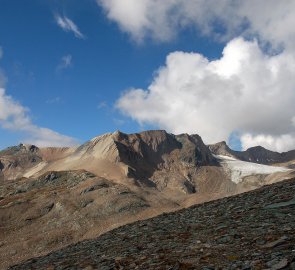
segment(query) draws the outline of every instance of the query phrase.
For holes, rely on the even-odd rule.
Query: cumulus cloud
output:
[[[174,133],[199,133],[207,143],[214,143],[228,138],[233,131],[241,136],[241,141],[244,148],[259,144],[273,150],[282,151],[295,148],[295,142],[294,138],[295,130],[294,122],[295,112],[295,55],[286,50],[277,55],[268,55],[263,52],[256,41],[247,41],[242,38],[235,38],[226,45],[220,58],[216,60],[210,60],[198,53],[173,52],[167,56],[166,64],[157,71],[152,82],[147,89],[130,89],[119,98],[116,105],[123,113],[142,124],[153,124]]]
[[[72,20],[65,16],[56,15],[55,18],[56,22],[64,31],[68,32],[72,32],[77,38],[83,39],[85,38],[84,34],[80,31],[78,27]]]
[[[59,71],[65,69],[66,69],[72,66],[72,55],[68,54],[68,55],[63,56],[60,61],[59,65],[57,66],[57,70]]]
[[[261,134],[257,135],[247,134],[242,135],[241,140],[242,145],[244,149],[248,149],[250,147],[257,145],[261,145],[268,149],[272,149],[281,152],[295,148],[295,132],[294,132],[290,134],[284,134],[275,136],[271,135],[267,135]]]
[[[129,33],[135,40],[140,42],[146,37],[150,37],[160,41],[167,41],[174,37],[179,31],[192,26],[199,32],[205,35],[213,35],[223,39],[230,39],[239,34],[246,36],[255,35],[265,40],[270,42],[275,46],[292,46],[295,40],[294,31],[294,19],[295,1],[291,0],[250,0],[246,1],[224,0],[219,0],[218,3],[214,0],[142,0],[97,0],[97,2],[105,11],[109,19],[117,23],[122,31]]]
[[[70,146],[77,145],[77,140],[68,136],[63,135],[52,130],[47,128],[40,127],[32,123],[32,121],[29,115],[29,110],[16,101],[10,96],[6,95],[4,88],[0,88],[0,124],[1,128],[8,129],[13,131],[20,132],[28,137],[23,141],[40,146]]]

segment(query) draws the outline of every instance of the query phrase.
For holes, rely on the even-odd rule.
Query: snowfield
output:
[[[283,167],[265,165],[249,162],[239,160],[232,157],[220,155],[215,155],[215,157],[219,160],[221,164],[225,169],[227,171],[230,173],[232,181],[237,184],[241,182],[242,182],[243,178],[247,176],[255,175],[260,174],[270,174],[274,173],[291,171],[290,169]]]

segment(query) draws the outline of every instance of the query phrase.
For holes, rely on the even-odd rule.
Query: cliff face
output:
[[[165,187],[165,180],[158,176],[161,174],[166,174],[166,179],[170,178],[172,180],[178,177],[178,181],[185,192],[193,192],[193,188],[190,189],[186,188],[193,184],[189,176],[197,167],[213,165],[215,160],[209,150],[198,135],[194,135],[190,136],[185,134],[175,136],[164,131],[148,131],[140,133],[128,135],[117,131],[114,135],[114,141],[117,147],[119,156],[118,160],[128,166],[127,176],[142,180],[150,181],[153,184],[163,187]]]
[[[211,152],[209,148],[203,143],[202,139],[199,135],[195,134],[195,135],[182,134],[180,135],[176,135],[176,139],[180,142],[182,146],[179,157],[182,162],[188,163],[192,165],[201,166],[212,165],[216,165],[216,161]]]

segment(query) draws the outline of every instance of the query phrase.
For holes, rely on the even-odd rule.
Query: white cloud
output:
[[[140,0],[142,1],[134,0],[127,0],[123,1],[117,0],[99,0],[96,2],[106,10],[108,18],[118,23],[121,29],[126,32],[130,33],[137,41],[141,41],[146,35],[150,35],[160,40],[167,40],[171,38],[172,32],[169,25],[167,21],[168,19],[166,16],[169,11],[170,7],[170,1],[160,1]]]
[[[274,45],[282,44],[290,49],[293,49],[293,45],[295,41],[295,31],[294,27],[295,21],[294,15],[295,5],[295,1],[291,0],[283,0],[279,1],[275,0],[249,0],[247,1],[240,1],[241,5],[238,10],[240,18],[241,17],[245,16],[250,23],[249,29],[247,29],[248,33],[258,33],[261,38],[270,42]]]
[[[40,127],[32,123],[30,116],[28,114],[29,110],[16,101],[10,96],[6,95],[4,88],[0,88],[0,127],[6,129],[12,130],[23,134],[27,136],[24,142],[31,143],[40,146],[70,146],[77,145],[77,140],[68,136],[63,135],[52,130],[47,128]]]
[[[69,55],[66,55],[62,57],[60,62],[58,66],[57,65],[57,70],[61,70],[66,69],[72,66],[72,55],[68,54]]]
[[[248,149],[248,148],[253,146],[260,145],[266,148],[266,149],[270,149],[275,150],[281,152],[295,148],[295,132],[294,132],[290,134],[284,134],[276,136],[270,135],[259,134],[259,135],[245,134],[241,137],[241,141],[243,149]]]
[[[78,27],[72,20],[65,16],[56,15],[55,18],[56,22],[64,31],[68,32],[72,32],[78,38],[83,39],[85,38],[84,34],[82,34]]]
[[[220,38],[225,39],[230,39],[238,34],[249,35],[257,35],[261,38],[277,46],[282,43],[284,45],[293,46],[295,39],[294,30],[295,18],[294,20],[295,0],[249,0],[245,1],[225,0],[150,0],[97,0],[97,2],[106,12],[108,18],[118,24],[122,31],[129,33],[135,40],[140,42],[146,37],[151,37],[157,40],[166,41],[174,37],[179,31],[192,26],[198,31],[206,35],[216,35]],[[224,30],[220,34],[220,29]]]
[[[295,57],[292,53],[285,51],[273,56],[265,54],[260,48],[256,41],[246,41],[242,38],[236,38],[229,42],[224,49],[222,57],[214,61],[210,61],[204,56],[197,53],[174,52],[168,55],[164,66],[159,69],[147,90],[141,89],[131,89],[124,93],[118,101],[116,106],[124,113],[142,124],[146,123],[156,125],[174,133],[199,133],[207,143],[214,143],[229,137],[232,132],[240,132],[244,147],[253,146],[258,143],[262,144],[273,150],[287,150],[295,147],[295,142],[294,138],[295,128],[292,122],[295,115]]]

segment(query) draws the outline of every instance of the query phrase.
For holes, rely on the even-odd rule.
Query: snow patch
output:
[[[231,181],[232,181],[237,184],[241,182],[242,182],[243,178],[247,176],[255,175],[260,174],[271,174],[281,172],[285,172],[290,171],[290,169],[283,167],[265,165],[249,162],[238,160],[234,158],[226,156],[221,155],[217,155],[214,157],[218,158],[221,164],[225,169],[225,170],[229,172],[231,176]]]
[[[214,157],[218,158],[216,159],[225,160],[237,160],[237,159],[231,156],[221,155],[214,155]]]

